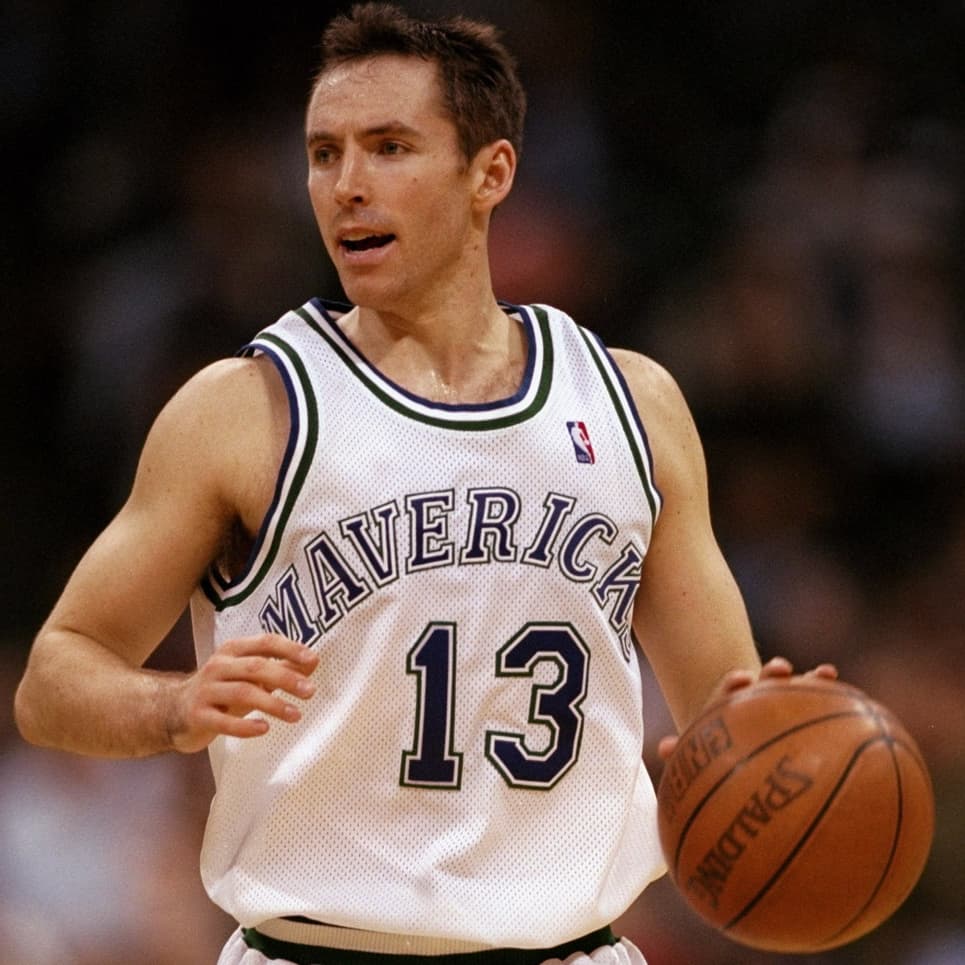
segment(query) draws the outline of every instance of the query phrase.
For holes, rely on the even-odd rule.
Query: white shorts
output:
[[[589,953],[577,952],[562,960],[558,958],[547,959],[542,965],[646,965],[646,961],[638,948],[627,939],[621,938],[615,945],[604,945]],[[268,959],[262,952],[248,947],[239,928],[229,938],[218,960],[217,965],[286,965],[293,964],[282,959]],[[431,956],[426,958],[427,964],[440,960]]]

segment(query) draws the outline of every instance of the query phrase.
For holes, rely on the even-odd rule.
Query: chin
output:
[[[342,288],[348,302],[356,306],[381,310],[386,302],[385,297],[374,291],[372,286],[348,283],[342,281]]]
[[[380,312],[389,312],[398,311],[405,293],[397,287],[388,287],[373,280],[358,279],[358,277],[348,278],[339,278],[346,297],[351,304]]]

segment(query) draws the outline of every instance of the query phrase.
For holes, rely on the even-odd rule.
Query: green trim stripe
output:
[[[639,414],[634,415],[636,407],[614,369],[615,363],[598,341],[581,326],[575,326],[586,344],[603,380],[629,444],[630,450],[640,478],[654,522],[660,511],[662,500],[654,482],[652,460],[645,439],[641,433]]]
[[[554,356],[547,312],[537,307],[532,308],[536,321],[534,328],[534,361],[532,377],[523,398],[502,407],[504,414],[493,415],[501,409],[494,405],[450,407],[425,403],[396,389],[389,381],[383,378],[341,337],[330,330],[328,321],[307,306],[303,306],[295,311],[313,330],[324,339],[335,353],[362,383],[383,403],[400,414],[434,427],[464,431],[481,431],[499,429],[523,422],[538,413],[545,404],[551,387]]]
[[[283,363],[290,385],[289,394],[291,407],[299,422],[299,431],[288,462],[278,480],[273,505],[259,535],[257,554],[239,580],[220,587],[212,579],[205,579],[201,588],[218,611],[242,602],[254,592],[275,560],[288,521],[306,478],[316,450],[319,430],[316,399],[304,364],[294,349],[275,334],[263,332],[249,346],[250,351],[257,351],[260,344],[277,349],[278,354],[273,352],[268,356],[277,364]]]
[[[254,928],[242,928],[242,934],[246,946],[261,952],[269,959],[282,959],[300,965],[400,965],[427,965],[445,960],[452,965],[537,965],[551,959],[562,960],[582,951],[585,957],[603,945],[615,945],[619,940],[609,926],[605,926],[592,933],[551,948],[542,949],[496,948],[473,952],[458,952],[445,955],[424,955],[400,953],[381,953],[308,945],[271,938]],[[304,919],[295,917],[287,920],[298,922]]]

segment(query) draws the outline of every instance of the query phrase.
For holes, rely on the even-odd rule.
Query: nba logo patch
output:
[[[577,462],[587,464],[595,464],[595,455],[586,425],[581,421],[568,421],[566,425],[572,442]]]

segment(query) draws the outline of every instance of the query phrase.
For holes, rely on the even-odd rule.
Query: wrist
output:
[[[183,754],[191,754],[203,749],[210,743],[210,736],[199,734],[196,728],[191,728],[189,712],[192,674],[158,674],[156,696],[158,717],[165,751],[172,751]]]

